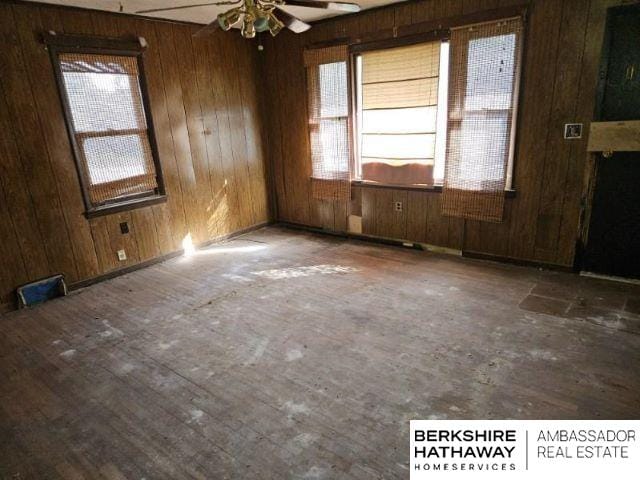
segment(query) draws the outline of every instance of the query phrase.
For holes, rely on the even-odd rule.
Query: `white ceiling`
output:
[[[207,3],[207,0],[27,0],[41,2],[108,11],[118,12],[122,3],[123,12],[131,14],[138,10]],[[174,11],[145,14],[146,16],[204,24],[211,22],[220,13],[233,7],[228,5],[226,6],[214,6],[198,7]],[[303,20],[312,21],[344,14],[338,11],[303,7],[284,7],[285,10]],[[363,10],[402,1],[404,0],[341,0],[345,1],[351,1],[360,5]]]

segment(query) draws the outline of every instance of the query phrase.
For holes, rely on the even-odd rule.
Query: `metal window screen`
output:
[[[361,53],[361,88],[360,147],[361,176],[363,180],[399,185],[432,184],[435,153],[441,41],[437,41]]]
[[[148,135],[146,118],[140,88],[137,58],[129,56],[91,54],[62,53],[58,55],[65,91],[68,101],[75,139],[79,151],[82,176],[92,207],[116,200],[123,200],[131,196],[142,196],[155,193],[158,187],[154,162]]]
[[[441,211],[446,215],[484,221],[501,222],[503,218],[505,185],[512,152],[512,124],[518,79],[522,25],[522,19],[518,18],[456,29],[451,31],[451,50],[447,152]]]
[[[350,196],[350,182],[349,163],[350,155],[349,132],[349,117],[348,74],[347,68],[348,52],[346,45],[306,50],[304,56],[307,78],[309,124],[311,153],[311,184],[313,197],[319,199],[349,200]]]

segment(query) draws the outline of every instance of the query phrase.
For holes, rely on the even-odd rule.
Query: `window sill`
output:
[[[351,180],[352,187],[377,188],[399,190],[420,191],[435,192],[437,193],[442,191],[442,185],[398,185],[365,181],[361,180]]]
[[[420,186],[422,185],[402,185],[386,184],[357,180],[352,180],[351,183],[352,187],[375,188],[412,191],[419,191],[437,193],[442,193],[443,185]],[[514,198],[516,195],[516,190],[510,189],[505,191],[505,198]]]
[[[85,211],[85,217],[89,219],[141,208],[166,202],[168,197],[165,195],[155,195],[153,196],[145,197],[127,201],[104,205]]]

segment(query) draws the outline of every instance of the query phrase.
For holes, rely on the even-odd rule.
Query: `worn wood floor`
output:
[[[429,418],[640,418],[640,287],[581,278],[573,275],[452,257],[309,234],[270,227],[204,250],[188,258],[179,258],[96,285],[39,307],[0,316],[0,443],[0,474],[1,478],[173,478],[347,478],[352,479],[407,478],[409,419]]]

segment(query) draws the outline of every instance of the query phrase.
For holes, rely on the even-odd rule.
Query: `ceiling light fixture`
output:
[[[272,36],[276,36],[285,26],[296,33],[301,33],[309,29],[310,25],[285,11],[281,7],[292,6],[336,10],[349,13],[361,11],[358,4],[343,2],[330,2],[311,0],[237,0],[235,1],[225,1],[137,11],[136,13],[152,13],[198,7],[218,5],[236,5],[236,7],[226,12],[219,14],[216,19],[194,34],[194,36],[202,36],[210,33],[220,28],[226,32],[241,21],[240,31],[244,38],[254,38],[257,32],[270,32]]]

